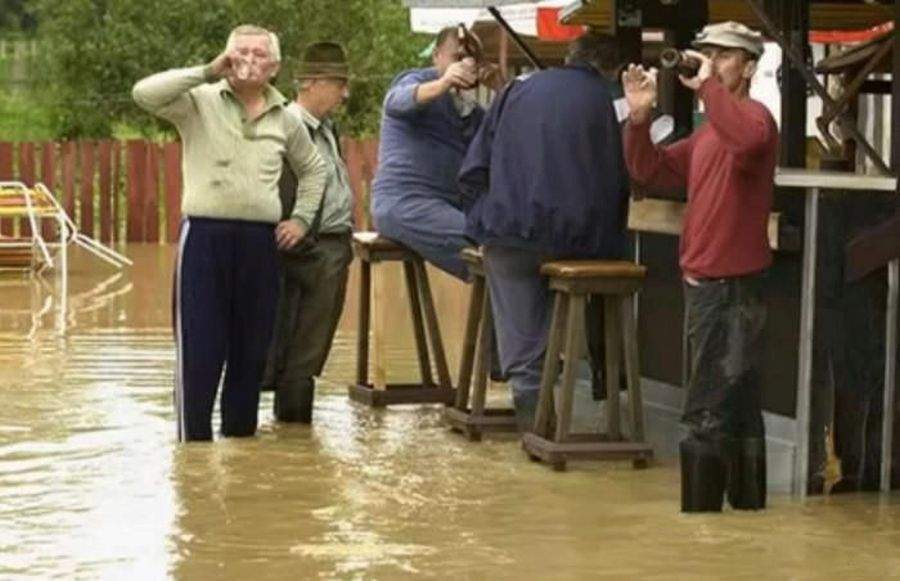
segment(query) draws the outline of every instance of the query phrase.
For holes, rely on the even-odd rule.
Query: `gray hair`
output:
[[[251,36],[264,35],[268,37],[270,48],[270,52],[272,57],[275,62],[281,62],[281,56],[280,43],[276,34],[260,26],[244,24],[236,27],[230,32],[226,45],[226,50],[232,49],[237,36]]]

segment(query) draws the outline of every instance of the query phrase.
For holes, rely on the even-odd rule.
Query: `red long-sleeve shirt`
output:
[[[663,187],[687,187],[688,198],[680,247],[680,265],[684,275],[697,278],[718,278],[752,274],[768,268],[772,260],[767,234],[768,217],[772,205],[775,169],[778,152],[778,131],[774,120],[766,107],[756,100],[736,98],[717,80],[710,78],[701,85],[698,94],[705,105],[707,122],[687,138],[661,149],[652,144],[647,124],[626,124],[624,131],[624,147],[626,162],[632,179],[641,184]]]

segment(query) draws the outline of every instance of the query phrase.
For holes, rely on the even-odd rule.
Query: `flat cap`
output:
[[[731,48],[740,48],[758,57],[762,55],[764,48],[762,34],[740,23],[732,21],[718,23],[705,26],[697,35],[693,43],[696,48],[710,45]]]

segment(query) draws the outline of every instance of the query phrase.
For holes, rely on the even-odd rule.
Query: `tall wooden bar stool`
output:
[[[348,393],[351,400],[375,407],[381,407],[394,404],[419,403],[438,403],[449,405],[454,401],[454,394],[426,269],[422,258],[401,244],[380,236],[375,232],[360,232],[353,235],[353,250],[360,262],[360,282],[358,334],[357,341],[357,372],[356,383],[349,386]],[[371,268],[373,264],[391,261],[402,262],[404,270],[418,358],[421,381],[417,383],[390,384],[376,387],[369,379],[369,336],[371,312]],[[433,380],[431,362],[433,358],[438,377],[438,383]]]
[[[460,364],[459,376],[454,406],[445,410],[445,419],[453,430],[465,434],[470,441],[480,441],[484,432],[514,432],[516,428],[513,410],[509,408],[486,408],[485,400],[490,372],[490,361],[494,337],[490,295],[486,283],[481,249],[467,248],[459,254],[466,262],[473,277],[472,288]]]
[[[643,407],[640,379],[638,348],[632,303],[646,275],[646,267],[629,262],[592,261],[555,261],[544,264],[541,269],[542,274],[549,277],[549,286],[555,297],[551,329],[545,358],[534,432],[523,435],[523,448],[532,459],[547,462],[556,470],[565,470],[567,459],[632,460],[635,468],[645,468],[653,454],[651,446],[645,441]],[[620,427],[618,390],[610,390],[607,399],[608,431],[601,434],[570,434],[576,366],[585,349],[585,305],[588,295],[598,295],[603,298],[604,310],[605,364],[607,378],[620,378],[620,363],[624,362],[628,385],[631,421],[631,436],[628,441],[623,438]],[[557,376],[560,353],[564,354],[564,362],[559,405],[554,405],[553,392]],[[556,409],[555,430],[551,433],[551,418]]]

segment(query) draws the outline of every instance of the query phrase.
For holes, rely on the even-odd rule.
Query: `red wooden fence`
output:
[[[178,142],[160,143],[141,140],[124,141],[97,141],[25,143],[0,142],[0,181],[21,181],[30,186],[37,181],[43,182],[54,194],[81,231],[106,243],[133,242],[176,242],[178,235],[182,187],[181,146]],[[369,189],[377,164],[377,140],[359,141],[345,139],[342,143],[355,200],[355,222],[358,228],[368,228]],[[0,219],[0,235],[26,235],[29,227],[24,219]]]

